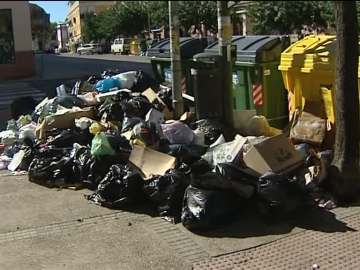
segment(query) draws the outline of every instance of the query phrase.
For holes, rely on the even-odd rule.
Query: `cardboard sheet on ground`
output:
[[[53,115],[45,117],[42,123],[37,127],[36,132],[36,137],[41,140],[46,139],[46,131],[55,128],[60,128],[65,129],[73,127],[75,124],[75,120],[82,117],[86,117],[91,119],[94,118],[95,112],[93,107],[83,108],[84,109],[76,108],[63,110]]]
[[[294,148],[290,143],[288,139],[285,135],[281,134],[267,139],[261,142],[252,145],[250,149],[244,154],[243,159],[246,165],[261,175],[268,171],[272,171],[278,173],[286,172],[299,166],[302,164],[303,160],[302,156]]]
[[[129,161],[141,170],[145,177],[147,179],[154,175],[164,175],[166,171],[170,169],[175,167],[176,158],[171,156],[154,150],[147,147],[140,146],[135,144],[132,151],[130,155]]]

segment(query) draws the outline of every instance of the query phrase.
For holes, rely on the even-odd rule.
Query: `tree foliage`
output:
[[[332,1],[254,1],[249,7],[249,14],[252,20],[254,32],[258,34],[270,34],[274,33],[285,34],[289,34],[300,31],[304,25],[315,27],[326,28],[333,26],[334,18],[334,5]]]
[[[115,6],[99,14],[90,13],[84,14],[82,24],[83,36],[84,42],[103,39],[109,40],[119,35],[132,36],[140,33],[150,27],[151,29],[163,27],[167,28],[169,23],[168,10],[168,1],[119,1]],[[216,1],[180,1],[179,16],[181,26],[188,30],[192,25],[199,26],[202,21],[209,29],[217,29],[217,24]]]
[[[180,5],[179,10],[179,17],[180,23],[185,29],[189,29],[192,25],[199,26],[202,21],[208,29],[213,29],[213,30],[217,28],[217,5],[216,1],[182,1],[178,4]]]

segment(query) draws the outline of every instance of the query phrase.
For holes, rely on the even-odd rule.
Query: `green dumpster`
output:
[[[154,44],[149,48],[147,52],[147,56],[151,57],[151,62],[154,74],[156,79],[161,83],[165,82],[170,83],[172,82],[171,60],[170,49],[170,39],[164,39]],[[192,58],[195,54],[203,52],[203,51],[206,46],[206,44],[203,39],[198,39],[187,37],[182,37],[179,42],[181,58],[182,70],[182,88],[183,92],[188,94],[193,95],[193,91],[192,87],[190,69]]]
[[[277,71],[279,66],[281,52],[290,45],[290,40],[288,36],[233,36],[232,43],[237,48],[235,64],[233,66],[233,98],[234,110],[238,111],[245,110],[256,110],[257,114],[265,116],[272,127],[283,128],[288,122],[288,111],[287,92],[284,87],[281,72]],[[218,41],[205,48],[205,52],[212,53],[218,52]]]

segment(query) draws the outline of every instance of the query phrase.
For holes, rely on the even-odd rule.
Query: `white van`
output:
[[[130,51],[130,45],[131,39],[123,38],[116,38],[111,46],[111,53],[115,54],[118,53],[122,54],[129,53]]]

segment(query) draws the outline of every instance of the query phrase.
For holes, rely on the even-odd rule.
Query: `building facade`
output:
[[[68,44],[68,27],[66,23],[59,23],[57,26],[56,30],[58,46],[58,49],[61,51],[67,48]]]
[[[32,42],[31,25],[29,3],[28,1],[0,1],[0,79],[8,79],[32,76],[34,73],[34,58],[32,50]]]
[[[248,10],[249,6],[254,2],[250,1],[240,1],[236,2],[230,1],[231,8],[236,15],[237,15],[241,22],[236,23],[232,26],[234,26],[234,34],[239,35],[244,35],[244,36],[253,34],[252,28],[252,24],[251,19],[248,15]]]
[[[82,24],[83,14],[88,13],[93,13],[97,14],[102,12],[114,5],[117,1],[69,1],[69,11],[67,17],[68,28],[69,34],[69,41],[72,43],[77,43],[81,42],[82,28],[81,30]]]

